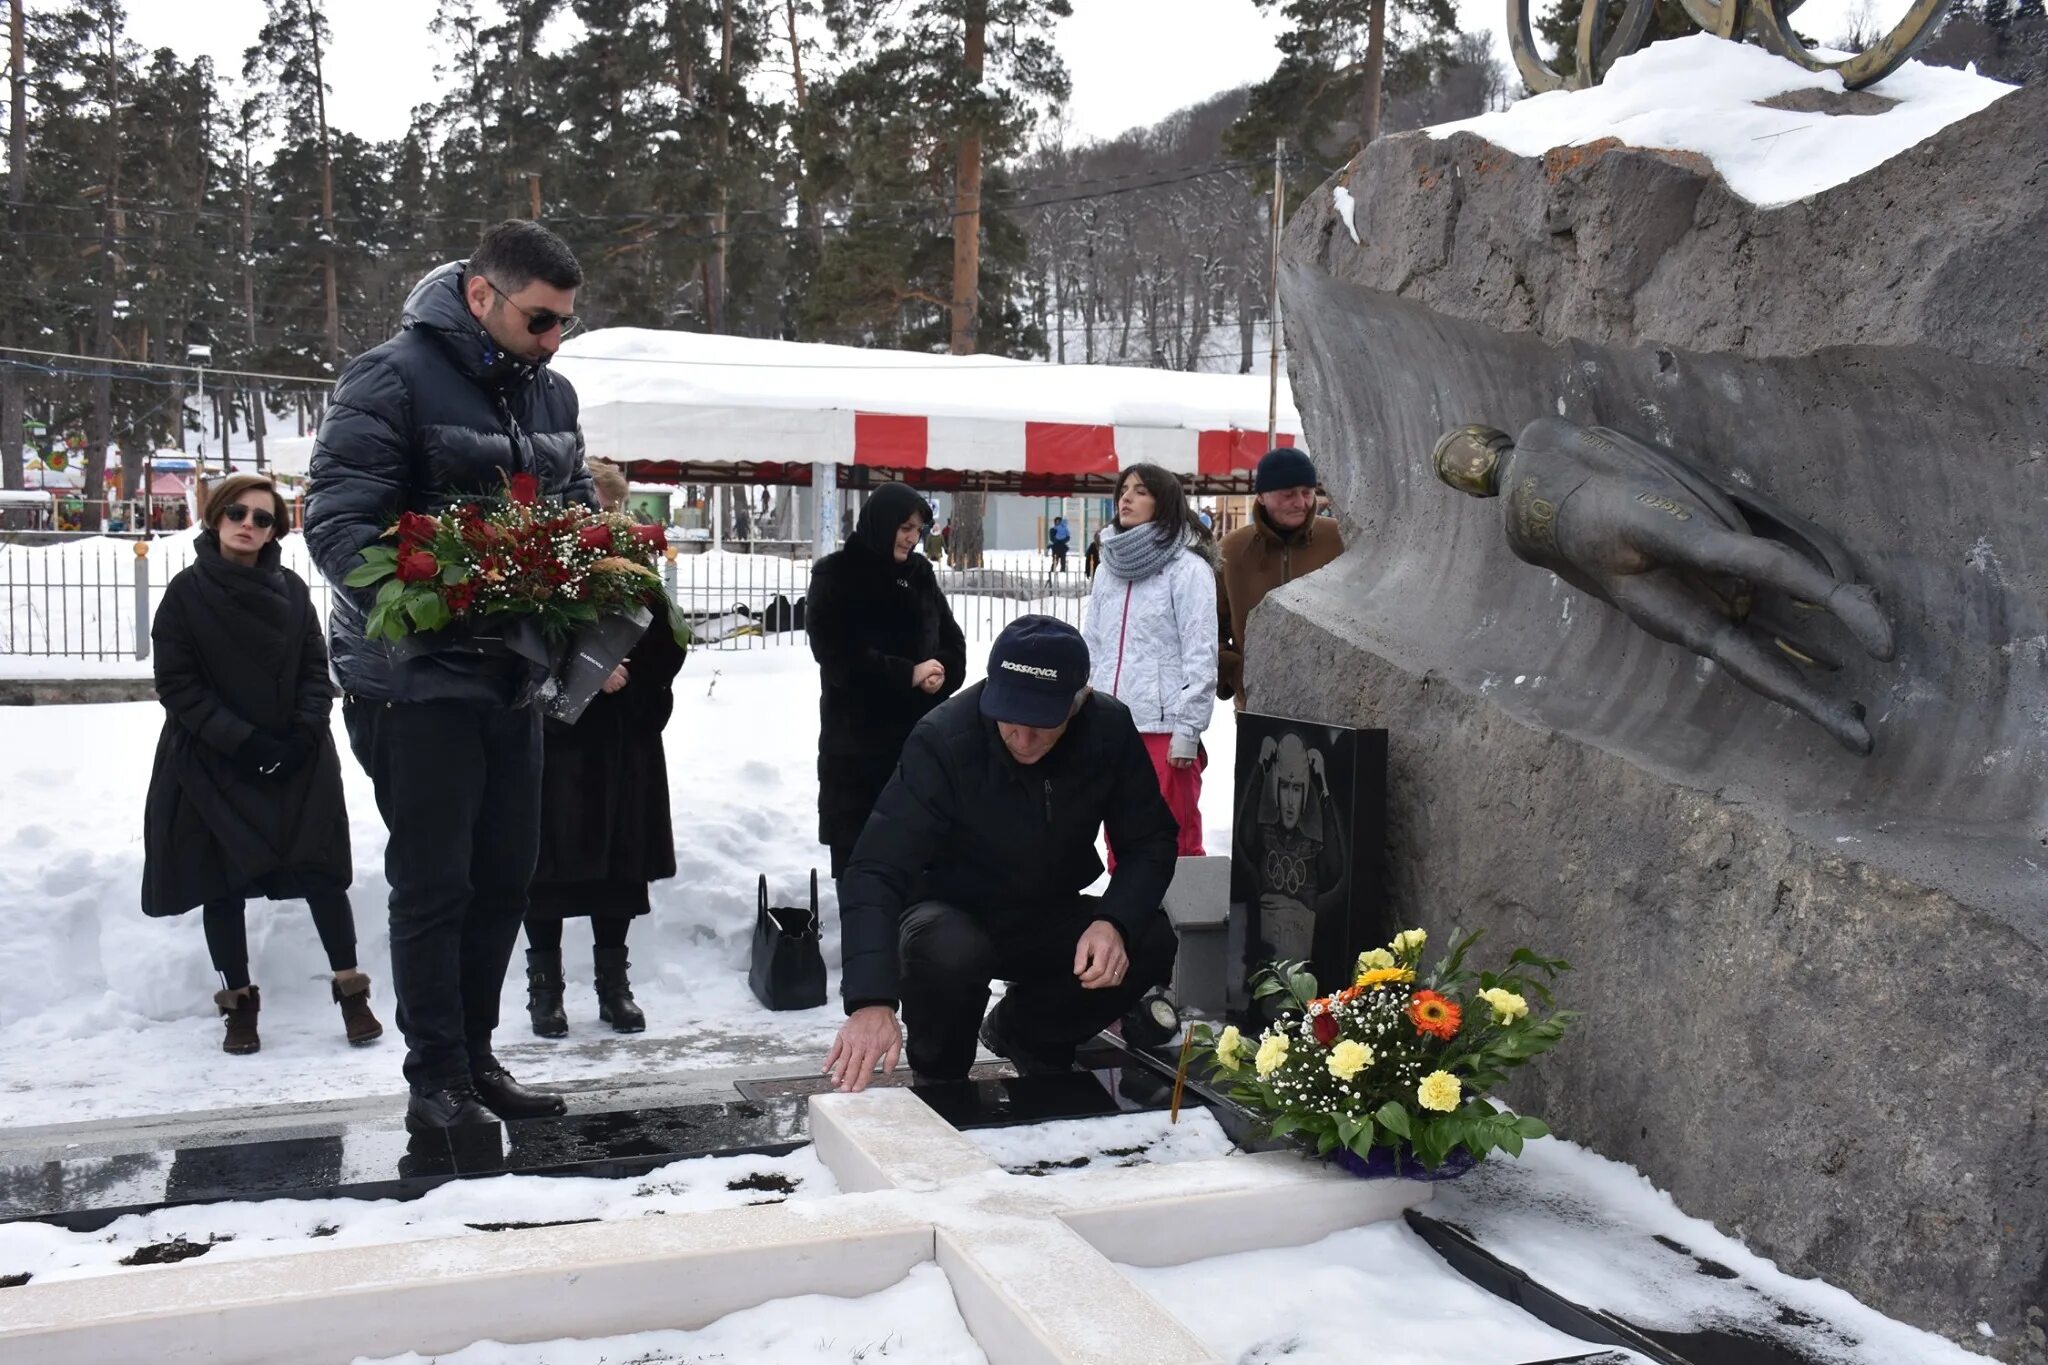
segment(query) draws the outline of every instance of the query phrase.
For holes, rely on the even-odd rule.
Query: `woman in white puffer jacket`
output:
[[[1197,547],[1202,544],[1177,477],[1159,466],[1141,463],[1125,470],[1120,480],[1115,524],[1100,533],[1101,563],[1094,579],[1083,632],[1091,656],[1091,686],[1122,701],[1130,710],[1155,766],[1163,796],[1180,826],[1179,853],[1184,856],[1203,853],[1199,796],[1205,757],[1200,741],[1211,720],[1218,665],[1217,589],[1214,566]]]

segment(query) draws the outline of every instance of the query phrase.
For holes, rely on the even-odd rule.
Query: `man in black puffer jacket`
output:
[[[1002,631],[989,656],[988,679],[939,706],[912,730],[899,767],[864,828],[840,885],[844,1002],[848,1017],[825,1064],[841,1090],[862,1090],[878,1064],[893,1068],[902,1039],[894,1010],[901,1001],[911,1069],[922,1079],[957,1079],[969,1073],[991,980],[1011,982],[1006,998],[989,1014],[980,1038],[1024,1073],[1070,1068],[1077,1045],[1128,1011],[1149,988],[1169,977],[1178,942],[1161,904],[1175,869],[1178,832],[1130,713],[1121,702],[1088,689],[1089,654],[1077,630],[1048,616],[1024,616]],[[1081,894],[1103,872],[1094,842],[1106,825],[1118,866],[1101,898]]]
[[[303,528],[313,556],[333,589],[329,645],[353,750],[371,777],[385,824],[393,984],[398,1024],[407,1041],[408,1125],[413,1131],[564,1112],[561,1097],[518,1085],[490,1050],[503,981],[526,909],[540,825],[541,718],[533,696],[547,672],[546,651],[516,630],[458,629],[408,640],[405,652],[363,634],[372,594],[342,582],[402,512],[436,514],[467,498],[504,496],[510,478],[530,474],[544,497],[594,503],[572,387],[545,367],[569,329],[582,271],[566,243],[538,223],[514,220],[488,229],[470,260],[442,265],[414,287],[399,335],[356,358],[342,374],[316,440]]]

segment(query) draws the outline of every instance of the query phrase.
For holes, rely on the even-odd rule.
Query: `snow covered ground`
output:
[[[509,1345],[486,1341],[457,1352],[427,1357],[414,1353],[374,1360],[359,1357],[354,1365],[698,1365],[710,1362],[759,1365],[869,1365],[900,1361],[908,1365],[985,1365],[986,1358],[962,1322],[947,1278],[935,1264],[917,1265],[903,1281],[879,1293],[854,1300],[815,1294],[776,1300],[729,1315],[698,1330],[650,1332],[606,1338]]]
[[[1530,1144],[1519,1161],[1490,1161],[1460,1182],[1438,1186],[1438,1198],[1427,1213],[1467,1230],[1490,1251],[1576,1303],[1612,1312],[1641,1327],[1680,1334],[1712,1330],[1764,1333],[1817,1365],[1970,1365],[1983,1359],[1935,1335],[1891,1320],[1822,1280],[1794,1277],[1707,1222],[1687,1215],[1637,1171],[1568,1141],[1546,1140]],[[1983,1323],[1978,1333],[1988,1340],[1994,1331]]]
[[[1164,1164],[1228,1156],[1236,1149],[1207,1109],[1188,1108],[1174,1122],[1168,1113],[1157,1111],[1042,1123],[1028,1126],[969,1129],[964,1135],[987,1155],[1013,1174],[1047,1176],[1104,1166],[1123,1166]]]
[[[302,903],[250,903],[253,978],[264,988],[263,1051],[251,1057],[225,1058],[199,915],[152,921],[139,912],[142,801],[163,712],[155,703],[0,708],[0,788],[13,798],[11,822],[0,833],[0,1079],[0,1107],[8,1126],[399,1093],[401,1045],[391,1015],[381,828],[367,778],[349,754],[337,710],[334,726],[351,817],[359,948],[387,1034],[369,1048],[349,1049],[327,990],[325,961]],[[572,922],[565,937],[571,1036],[556,1043],[534,1038],[527,1027],[519,958],[504,991],[498,1055],[523,1081],[564,1082],[650,1070],[821,1061],[842,1016],[836,1005],[779,1015],[760,1008],[744,981],[759,875],[767,873],[775,904],[803,895],[811,868],[820,868],[827,965],[838,968],[836,904],[815,834],[816,668],[805,649],[693,653],[676,685],[676,712],[666,734],[679,875],[653,887],[654,913],[633,928],[633,976],[650,1028],[635,1049],[602,1047],[614,1035],[596,1021],[586,927]],[[1221,705],[1206,741],[1211,755],[1202,804],[1210,847],[1227,847],[1235,713]],[[970,681],[980,676],[987,646],[970,647]]]
[[[1582,91],[1555,91],[1522,100],[1507,109],[1432,127],[1433,138],[1469,131],[1523,157],[1611,137],[1631,146],[1695,152],[1708,158],[1735,194],[1766,207],[1794,202],[1851,180],[2012,92],[2016,88],[1966,70],[1936,67],[1913,61],[1867,90],[1896,104],[1878,114],[1826,114],[1765,108],[1760,102],[1797,90],[1842,91],[1840,75],[1812,72],[1753,45],[1695,34],[1659,42],[1618,61],[1602,84]]]
[[[831,1174],[807,1146],[782,1157],[743,1155],[679,1159],[634,1178],[502,1175],[453,1181],[412,1200],[284,1199],[185,1205],[120,1218],[88,1234],[33,1221],[0,1223],[0,1275],[30,1274],[37,1283],[117,1273],[156,1263],[150,1248],[169,1262],[206,1256],[210,1263],[264,1258],[337,1248],[485,1235],[512,1226],[656,1216],[830,1196],[839,1192]]]

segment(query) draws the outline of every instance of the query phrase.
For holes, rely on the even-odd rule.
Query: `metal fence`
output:
[[[171,579],[194,562],[194,543],[190,534],[156,538],[19,534],[0,542],[0,656],[109,661],[147,658],[150,622]],[[743,650],[805,644],[801,614],[812,568],[807,546],[762,543],[747,553],[724,550],[693,553],[686,547],[664,566],[664,581],[689,618],[701,649]],[[996,551],[979,570],[934,566],[944,595],[970,643],[986,644],[1019,615],[1043,612],[1079,625],[1090,582],[1076,567],[1057,573],[1047,555]],[[293,535],[284,542],[284,562],[308,582],[316,609],[325,621],[332,591],[308,560],[303,539]]]

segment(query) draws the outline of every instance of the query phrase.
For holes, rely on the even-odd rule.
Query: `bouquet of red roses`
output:
[[[435,517],[408,512],[375,544],[362,552],[363,562],[344,578],[349,587],[378,589],[364,627],[367,636],[396,642],[413,633],[439,631],[453,622],[507,614],[531,616],[548,639],[559,644],[582,626],[658,604],[664,608],[678,643],[688,643],[688,627],[653,565],[666,549],[663,527],[637,525],[624,515],[541,501],[535,476],[521,473],[508,479],[506,497],[458,503]]]

